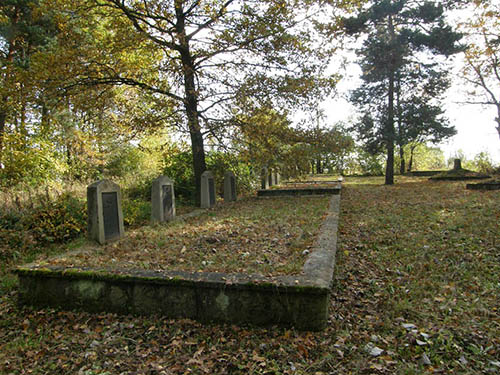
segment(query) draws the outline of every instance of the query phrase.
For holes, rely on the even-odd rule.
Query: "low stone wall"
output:
[[[46,267],[33,264],[20,267],[16,270],[20,282],[19,303],[41,306],[48,306],[70,309],[76,308],[94,312],[106,311],[119,313],[148,314],[158,313],[171,318],[190,318],[205,322],[221,322],[241,324],[268,325],[275,324],[292,326],[305,330],[320,330],[326,326],[328,314],[329,296],[332,284],[335,262],[340,195],[334,195],[330,201],[329,212],[321,227],[314,249],[309,256],[300,275],[269,277],[257,275],[193,272],[122,271],[114,269],[93,269]]]
[[[257,197],[266,197],[287,196],[310,195],[340,195],[341,187],[335,186],[337,187],[321,187],[299,188],[293,188],[275,189],[257,190]]]
[[[415,171],[407,172],[403,175],[407,176],[424,177],[434,176],[442,173],[446,171],[443,170],[439,170],[435,171]]]
[[[500,181],[495,181],[491,182],[480,183],[470,184],[466,184],[466,189],[473,190],[500,190]]]

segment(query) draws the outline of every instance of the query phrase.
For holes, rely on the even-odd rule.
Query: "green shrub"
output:
[[[164,175],[170,177],[174,182],[174,188],[176,197],[189,202],[194,201],[195,189],[193,168],[192,165],[192,151],[179,151],[174,153],[169,154],[165,161],[166,166],[164,170]]]
[[[6,260],[11,260],[16,258],[23,252],[31,250],[36,243],[32,235],[24,229],[20,215],[12,212],[2,212],[0,215],[0,258]]]
[[[123,188],[123,194],[124,200],[130,199],[146,201],[151,201],[151,189],[153,181],[153,178],[146,177],[142,176],[137,177],[139,178],[133,180],[134,182]]]
[[[86,231],[87,212],[86,203],[66,193],[55,200],[50,202],[46,202],[42,205],[33,209],[31,214],[25,217],[26,223],[25,228],[29,229],[35,240],[41,244],[66,242],[78,237]]]
[[[223,185],[224,173],[229,170],[235,173],[237,180],[237,189],[239,194],[248,192],[254,190],[255,179],[248,165],[242,161],[237,156],[217,151],[209,151],[206,155],[206,159],[207,169],[213,172],[215,179],[218,195],[222,195],[223,191]],[[164,170],[164,174],[173,180],[175,185],[175,193],[180,202],[184,201],[188,203],[194,202],[195,187],[192,163],[192,155],[191,151],[180,151],[170,155],[166,161],[166,167]]]
[[[148,224],[150,220],[151,214],[151,203],[146,201],[142,199],[136,199],[128,198],[122,200],[122,206],[124,221],[124,225],[131,226],[139,226]]]

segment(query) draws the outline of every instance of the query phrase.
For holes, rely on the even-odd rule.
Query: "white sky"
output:
[[[463,56],[455,56],[451,69],[453,81],[452,86],[448,91],[444,107],[446,115],[457,131],[456,135],[438,146],[445,152],[445,159],[454,156],[459,149],[464,153],[467,159],[472,159],[480,152],[487,151],[495,165],[500,165],[500,138],[495,128],[496,109],[492,106],[485,106],[461,103],[474,98],[467,97],[467,88],[464,82],[457,76],[463,63]],[[361,70],[357,64],[353,63],[357,59],[354,49],[361,45],[359,41],[350,47],[350,51],[338,52],[350,62],[345,70],[340,68],[339,61],[333,63],[333,69],[340,69],[339,73],[345,75],[337,87],[339,93],[338,97],[324,102],[322,108],[327,116],[325,120],[327,125],[340,121],[349,122],[349,118],[355,116],[356,108],[343,98],[351,90],[361,84],[360,76]],[[454,11],[448,15],[451,25],[470,17],[474,7]]]
[[[500,165],[500,138],[495,128],[496,111],[494,107],[468,104],[460,104],[468,99],[464,86],[464,82],[457,77],[453,82],[452,87],[448,90],[445,104],[446,116],[456,128],[458,134],[438,146],[444,151],[446,160],[460,150],[464,153],[467,159],[473,159],[479,152],[487,151],[495,165]],[[323,103],[322,108],[327,116],[326,124],[332,124],[339,121],[349,122],[349,119],[356,115],[356,108],[343,98],[347,93],[361,83],[359,77],[361,70],[355,63],[347,68],[346,76],[342,79],[337,87],[339,94],[337,98],[328,100]],[[455,71],[460,64],[460,59],[456,59]]]

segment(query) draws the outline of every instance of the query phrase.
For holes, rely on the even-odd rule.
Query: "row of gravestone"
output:
[[[271,186],[280,184],[280,178],[281,180],[280,173],[275,169],[268,169],[267,167],[263,167],[261,171],[261,189],[269,189]]]
[[[122,237],[124,233],[120,186],[108,180],[101,180],[87,186],[88,224],[88,237],[102,244]],[[175,205],[174,182],[166,176],[161,176],[153,181],[151,193],[151,219],[153,223],[163,222],[171,220],[175,217]],[[215,179],[211,171],[205,171],[201,177],[201,208],[209,208],[215,205],[216,199]],[[235,201],[237,197],[236,188],[236,179],[233,172],[227,171],[224,177],[224,201]]]

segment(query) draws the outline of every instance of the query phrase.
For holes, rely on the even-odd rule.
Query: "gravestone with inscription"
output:
[[[268,170],[265,166],[261,171],[261,189],[267,189],[269,188],[268,175]]]
[[[175,218],[175,207],[174,184],[172,180],[165,176],[160,176],[154,180],[152,185],[151,202],[152,206],[151,211],[151,220],[153,223],[164,222],[172,220]]]
[[[228,202],[231,201],[236,201],[237,199],[236,186],[236,178],[233,172],[231,171],[227,171],[224,176],[224,201]]]
[[[280,175],[277,169],[273,170],[273,181],[274,185],[279,185],[280,183]]]
[[[124,234],[123,217],[121,203],[121,194],[120,187],[111,181],[106,179],[95,182],[87,187],[88,224],[88,234],[89,238],[103,244],[109,241],[121,238]]]
[[[209,208],[214,206],[216,201],[215,188],[215,182],[213,174],[211,171],[205,171],[201,176],[201,208]]]

